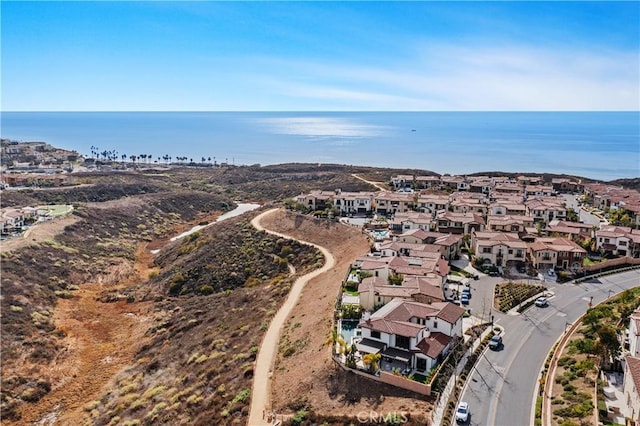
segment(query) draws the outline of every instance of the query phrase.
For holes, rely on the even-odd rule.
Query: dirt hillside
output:
[[[279,414],[290,413],[304,408],[324,415],[353,417],[359,413],[374,410],[381,413],[396,411],[426,412],[431,404],[416,398],[416,395],[391,387],[378,385],[373,386],[371,381],[346,374],[341,370],[335,368],[329,347],[326,343],[332,321],[334,307],[341,283],[355,258],[369,252],[369,242],[361,230],[344,225],[282,211],[264,218],[262,225],[266,228],[327,247],[338,260],[331,273],[310,281],[306,286],[297,305],[284,328],[280,347],[285,347],[287,342],[295,342],[296,351],[291,355],[285,356],[280,352],[277,362],[272,387],[273,411]]]

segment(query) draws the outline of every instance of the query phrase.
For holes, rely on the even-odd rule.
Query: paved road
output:
[[[271,394],[270,383],[271,372],[274,364],[281,332],[284,323],[297,302],[304,287],[309,280],[333,268],[335,260],[332,254],[325,248],[305,241],[296,240],[315,247],[321,251],[326,258],[326,262],[323,267],[301,277],[296,280],[292,287],[286,300],[273,318],[265,335],[258,353],[254,370],[254,377],[251,400],[251,406],[248,423],[250,425],[269,425],[265,418],[265,413],[270,410],[270,398]],[[279,209],[270,209],[255,217],[250,223],[257,229],[271,234],[290,239],[297,239],[286,235],[265,229],[260,225],[260,221],[265,216],[273,213]]]
[[[535,387],[547,355],[554,343],[561,337],[567,326],[585,312],[592,296],[594,305],[612,294],[640,285],[640,270],[635,270],[619,274],[608,276],[577,285],[551,283],[548,288],[556,294],[550,299],[550,306],[543,308],[532,307],[522,315],[512,316],[494,312],[496,322],[504,327],[503,348],[498,351],[487,350],[479,360],[467,383],[461,398],[470,404],[471,417],[468,425],[507,426],[527,425],[532,424],[532,409],[534,402]]]

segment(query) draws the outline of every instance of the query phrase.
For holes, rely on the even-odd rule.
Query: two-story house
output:
[[[584,249],[574,242],[565,238],[543,237],[545,238],[537,238],[534,242],[529,244],[528,250],[529,258],[534,267],[538,269],[544,270],[556,268],[563,269],[578,269],[582,267],[587,253]]]
[[[408,212],[414,204],[414,195],[409,193],[378,192],[374,197],[374,212],[381,215],[393,215],[397,213],[401,213]]]
[[[333,206],[337,209],[344,215],[361,213],[360,214],[371,212],[372,208],[374,193],[372,192],[345,192],[337,190],[333,198]]]
[[[631,228],[611,225],[604,225],[595,231],[596,241],[596,247],[598,251],[605,253],[609,252],[614,255],[621,256],[640,257],[640,230],[632,230]]]
[[[423,374],[442,361],[450,349],[453,342],[462,337],[462,316],[465,311],[463,308],[447,302],[437,302],[426,304],[398,298],[392,300],[371,315],[362,319],[359,325],[362,331],[362,340],[357,343],[357,350],[362,353],[380,353],[383,362],[399,364],[406,368]]]
[[[521,241],[517,234],[513,233],[491,232],[473,232],[471,241],[476,257],[478,257],[490,260],[492,264],[499,266],[506,266],[523,264],[526,260],[527,247],[527,243]]]
[[[443,212],[440,212],[437,217],[437,232],[457,234],[469,234],[475,230],[480,231],[484,230],[485,223],[481,215],[473,213],[455,213],[447,211]]]

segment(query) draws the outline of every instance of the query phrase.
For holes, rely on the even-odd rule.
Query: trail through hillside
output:
[[[335,263],[334,257],[326,248],[263,228],[260,222],[266,216],[276,213],[279,209],[271,209],[255,217],[251,223],[255,228],[277,236],[296,240],[302,243],[314,246],[322,252],[326,259],[324,266],[297,279],[293,285],[286,300],[272,320],[264,337],[256,360],[250,412],[248,425],[268,425],[265,414],[271,407],[270,401],[271,397],[270,380],[281,333],[284,324],[297,302],[304,287],[309,280],[332,269]]]

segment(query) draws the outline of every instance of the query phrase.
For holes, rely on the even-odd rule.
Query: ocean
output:
[[[486,171],[562,173],[603,180],[640,177],[640,112],[26,112],[2,112],[0,116],[1,138],[23,141],[41,141],[90,156],[92,145],[100,150],[115,150],[121,155],[152,155],[154,159],[167,155],[174,158],[183,156],[198,162],[204,157],[238,165],[273,164],[292,162],[333,163],[382,167],[417,168],[441,173],[462,174]]]

